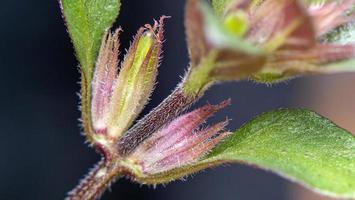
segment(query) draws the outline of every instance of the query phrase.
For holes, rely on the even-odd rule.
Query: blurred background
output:
[[[0,83],[1,87],[0,110],[0,200],[7,200],[50,200],[63,199],[66,193],[73,188],[88,170],[99,160],[99,156],[84,143],[84,139],[81,135],[78,120],[80,116],[78,109],[79,74],[71,43],[62,20],[57,0],[39,0],[35,1],[21,0],[2,0],[0,8],[0,60],[1,74]],[[207,102],[216,103],[231,96],[233,105],[215,115],[214,120],[222,120],[227,116],[233,120],[229,127],[232,131],[260,113],[282,107],[305,107],[316,111],[355,133],[355,95],[354,90],[355,74],[300,78],[270,87],[250,82],[230,83],[214,86],[200,102],[199,105]],[[194,199],[215,200],[308,200],[329,199],[315,194],[273,174],[257,169],[235,164],[207,170],[187,178],[186,181],[177,181],[165,186],[152,187],[142,186],[123,179],[114,184],[109,192],[104,195],[104,200],[126,199],[149,200],[190,200]],[[124,48],[128,48],[129,42],[136,31],[141,25],[152,22],[153,18],[158,19],[162,14],[173,16],[166,23],[166,38],[164,58],[158,79],[159,83],[150,103],[142,113],[145,114],[167,96],[179,81],[188,63],[183,24],[184,0],[123,0],[122,11],[116,25],[122,26],[124,30],[121,39]]]

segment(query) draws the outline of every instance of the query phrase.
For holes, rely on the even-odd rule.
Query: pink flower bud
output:
[[[141,166],[143,174],[153,174],[162,172],[190,164],[200,158],[208,152],[224,138],[231,134],[230,132],[223,132],[223,130],[227,124],[227,121],[218,123],[210,127],[199,129],[200,125],[209,117],[222,108],[226,106],[230,103],[230,99],[217,105],[211,105],[209,104],[179,117],[168,123],[137,147],[133,153],[129,155],[129,159],[134,161]]]
[[[158,68],[161,56],[163,39],[163,20],[168,17],[163,16],[158,23],[156,20],[153,26],[148,24],[144,27],[140,28],[133,41],[122,63],[119,63],[118,57],[119,51],[119,37],[120,28],[114,33],[108,32],[103,41],[97,61],[92,84],[92,106],[91,111],[93,128],[97,134],[105,135],[108,139],[117,140],[132,124],[135,119],[139,114],[147,102],[154,87]],[[119,64],[122,66],[118,69]]]
[[[334,2],[318,3],[295,0],[262,0],[258,1],[236,0],[229,0],[222,11],[218,7],[218,16],[204,1],[196,0],[188,0],[187,14],[186,16],[187,36],[190,49],[190,54],[193,66],[199,67],[206,64],[200,63],[205,57],[214,59],[214,64],[209,64],[203,72],[209,75],[208,79],[217,80],[237,80],[251,78],[257,81],[267,83],[280,81],[294,76],[318,73],[330,73],[355,71],[355,44],[341,44],[327,43],[327,34],[339,27],[355,21],[354,15],[352,10],[355,0],[347,0]]]
[[[119,44],[119,38],[120,28],[112,34],[109,32],[107,32],[103,40],[97,61],[92,84],[92,119],[94,128],[97,133],[103,133],[106,131],[107,113],[109,112],[113,88],[114,83],[117,77],[118,65],[119,61],[118,59],[120,42]]]

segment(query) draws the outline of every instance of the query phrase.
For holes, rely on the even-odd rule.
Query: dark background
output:
[[[2,0],[0,8],[1,29],[0,62],[1,69],[0,128],[0,200],[28,199],[33,200],[48,200],[63,199],[66,193],[76,185],[81,177],[99,160],[99,156],[84,143],[84,139],[81,135],[78,120],[80,116],[78,109],[79,74],[76,66],[77,62],[73,54],[73,49],[62,19],[57,0],[39,0],[35,1],[23,0]],[[103,199],[153,199],[188,200],[192,199],[219,200],[243,199],[252,200],[274,200],[291,198],[288,192],[289,182],[273,174],[240,165],[233,165],[210,169],[188,178],[187,181],[177,181],[165,186],[159,186],[155,189],[130,182],[124,179],[120,180],[112,186],[111,192],[105,194]],[[158,79],[159,83],[151,102],[146,108],[144,114],[158,104],[175,87],[188,64],[188,59],[184,36],[183,17],[184,0],[125,0],[117,25],[123,26],[122,43],[126,49],[134,33],[141,25],[152,22],[153,18],[158,19],[160,15],[169,15],[173,17],[166,22],[166,38],[164,58]],[[232,131],[261,112],[282,107],[301,107],[305,106],[299,99],[299,91],[302,86],[302,81],[308,79],[299,79],[270,87],[251,82],[231,83],[214,86],[200,102],[200,104],[207,102],[216,103],[231,96],[234,104],[216,115],[214,120],[223,120],[227,116],[233,120],[229,127]]]

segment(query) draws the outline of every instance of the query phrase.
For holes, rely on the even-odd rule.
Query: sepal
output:
[[[92,122],[96,135],[103,135],[108,140],[112,142],[117,141],[130,126],[146,104],[154,88],[162,51],[163,35],[163,20],[168,17],[163,16],[158,23],[156,20],[153,26],[147,25],[139,29],[122,63],[120,64],[118,59],[119,49],[119,41],[118,36],[120,31],[118,30],[113,33],[108,32],[103,41],[102,45],[95,69],[92,94],[93,98],[92,105]],[[119,70],[117,67],[121,65]]]
[[[168,123],[137,147],[133,153],[129,155],[127,159],[139,166],[142,174],[148,175],[152,175],[164,172],[185,166],[197,161],[207,153],[221,141],[232,133],[223,131],[228,121],[218,123],[209,127],[203,128],[199,128],[205,120],[216,112],[229,104],[231,100],[227,100],[217,105],[212,105],[208,104],[200,108],[179,117]]]

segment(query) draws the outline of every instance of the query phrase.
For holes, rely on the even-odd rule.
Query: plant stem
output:
[[[83,132],[89,142],[93,142],[92,136],[93,130],[91,122],[91,83],[85,73],[82,70],[81,75],[81,92],[80,90],[81,96],[81,118],[82,122]]]
[[[211,58],[207,59],[202,63],[200,67],[196,68],[190,68],[189,72],[185,76],[183,80],[171,94],[162,102],[147,115],[137,123],[130,129],[127,132],[117,143],[116,146],[117,152],[119,156],[126,156],[130,153],[143,141],[150,136],[159,129],[165,124],[175,118],[180,114],[187,109],[194,103],[199,100],[212,82],[209,79],[209,66],[213,64],[212,62],[214,58],[212,55]],[[198,81],[194,80],[198,78]]]
[[[79,184],[75,189],[68,193],[66,200],[95,200],[101,197],[101,196],[110,184],[118,177],[120,172],[118,168],[114,162],[109,162],[108,164],[105,160],[101,160],[94,168],[90,170],[89,174],[82,180],[81,180]]]
[[[156,131],[162,126],[176,117],[182,112],[188,108],[195,102],[198,100],[200,95],[193,96],[189,96],[183,93],[181,85],[179,86],[159,105],[135,125],[118,141],[117,146],[117,153],[121,156],[125,156],[132,152],[139,144],[151,135]]]

